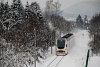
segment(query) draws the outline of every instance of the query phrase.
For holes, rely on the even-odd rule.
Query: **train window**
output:
[[[57,45],[58,49],[63,49],[65,46],[65,40],[57,40]]]

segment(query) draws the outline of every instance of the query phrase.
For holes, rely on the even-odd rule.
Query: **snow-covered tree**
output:
[[[88,15],[84,15],[83,22],[83,27],[84,29],[88,29],[89,25],[89,20],[87,16]]]
[[[76,21],[77,27],[82,28],[83,28],[84,24],[83,20],[80,14],[79,14],[77,18],[76,17]]]
[[[88,18],[86,14],[84,17],[84,18],[83,22],[86,23],[88,23]]]
[[[99,50],[100,46],[100,14],[95,15],[92,19],[91,18],[89,30],[91,35],[93,38],[92,42],[91,42],[90,46],[93,52],[93,53],[97,54],[100,53],[100,48]]]
[[[23,8],[22,4],[20,0],[13,0],[13,2],[11,6],[11,14],[12,14],[11,18],[19,23],[24,22],[23,20],[24,18],[24,6]]]
[[[59,15],[61,5],[58,0],[56,1],[58,2],[54,2],[53,0],[47,0],[46,4],[45,13],[49,15],[50,15],[54,14]]]
[[[4,5],[5,7],[4,3],[0,3],[0,19],[4,18],[3,17],[4,11]]]
[[[47,24],[45,19],[42,14],[42,12],[38,3],[36,2],[34,2],[29,5],[27,1],[27,3],[25,9],[24,8],[20,0],[13,0],[13,4],[12,2],[11,6],[7,3],[0,5],[0,11],[1,9],[0,14],[1,12],[0,17],[0,38],[4,39],[6,44],[12,44],[9,46],[14,46],[9,49],[7,48],[9,47],[5,47],[6,50],[4,51],[3,49],[3,55],[5,55],[4,57],[8,56],[7,61],[2,60],[7,63],[4,65],[7,67],[7,66],[9,67],[14,66],[19,64],[21,63],[14,63],[18,61],[19,60],[14,61],[14,60],[15,59],[19,57],[14,58],[16,56],[17,56],[21,55],[18,53],[22,52],[26,53],[27,51],[33,58],[37,57],[35,56],[42,57],[39,53],[38,51],[40,50],[42,51],[43,49],[43,52],[47,50],[50,44],[49,44],[51,41],[51,39],[49,38],[51,34],[55,34],[52,32],[51,32]],[[12,58],[8,61],[9,56],[7,55],[11,53],[5,53],[8,52],[11,50],[11,48],[13,53],[11,54],[14,54],[10,57],[13,57],[13,59]],[[21,60],[23,63],[22,62],[22,66],[24,65],[26,61],[25,62],[22,58]],[[14,62],[12,63],[13,60]],[[1,44],[0,46],[1,48]],[[1,56],[0,58],[1,60]]]

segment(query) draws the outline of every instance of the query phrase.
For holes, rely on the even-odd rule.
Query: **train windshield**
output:
[[[57,46],[59,49],[63,49],[65,46],[65,40],[57,40]]]

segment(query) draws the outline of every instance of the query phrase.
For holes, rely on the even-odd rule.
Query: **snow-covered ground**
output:
[[[90,57],[88,65],[88,67],[100,67],[100,57],[98,56],[93,56],[95,57]]]
[[[55,49],[54,51],[55,47],[53,50],[53,55],[52,55],[45,60],[41,60],[41,63],[37,63],[37,67],[85,67],[86,58],[87,56],[87,52],[89,48],[88,49],[88,44],[90,40],[88,31],[86,30],[77,30],[79,31],[75,32],[71,40],[70,41],[70,45],[72,45],[73,46],[69,52],[68,55],[64,56],[63,58],[61,57],[63,56],[58,56],[58,58],[55,54]],[[89,62],[89,67],[99,67],[100,66],[99,61],[100,63],[100,57],[90,57]],[[59,60],[61,60],[60,62],[61,63],[57,64],[59,61]],[[53,59],[57,58],[56,59],[56,60]],[[53,63],[50,62],[54,61],[53,62]],[[62,61],[61,59],[62,58]]]

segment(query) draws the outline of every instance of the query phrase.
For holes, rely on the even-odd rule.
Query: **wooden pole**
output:
[[[87,56],[86,63],[85,67],[88,67],[88,63],[89,55],[90,51],[88,49]]]

